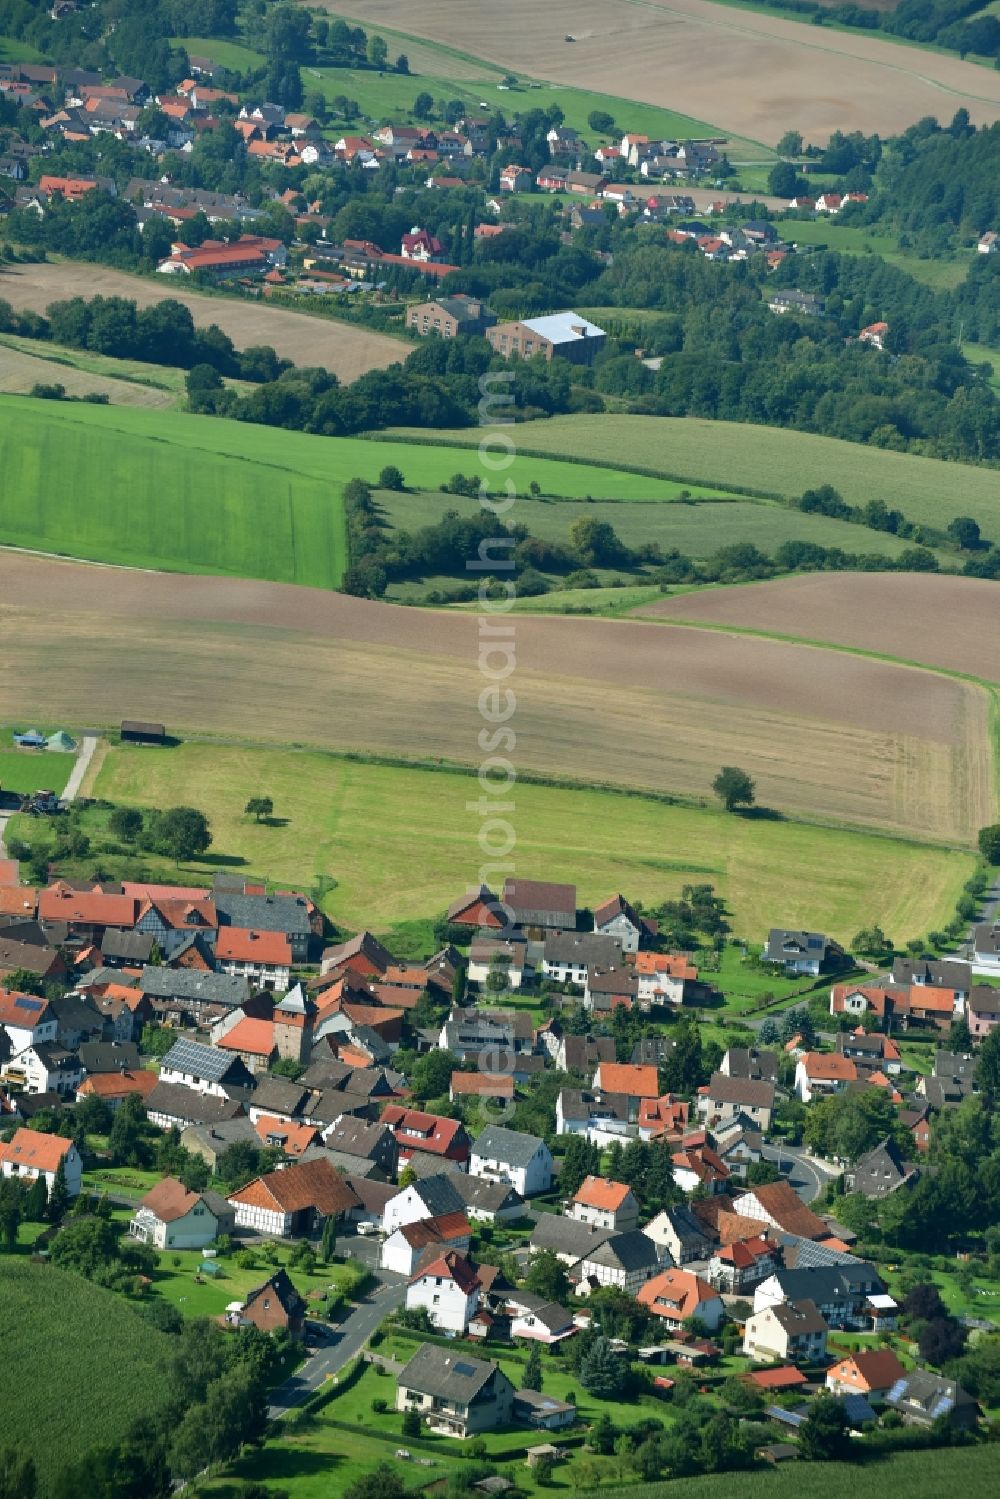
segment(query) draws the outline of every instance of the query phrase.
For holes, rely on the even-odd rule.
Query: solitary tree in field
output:
[[[747,772],[735,767],[723,767],[713,782],[713,790],[723,803],[727,811],[732,812],[740,806],[752,806],[755,801],[755,783]]]
[[[273,798],[266,797],[254,797],[248,800],[244,810],[245,814],[252,815],[258,823],[264,818],[270,818],[273,812]]]
[[[980,829],[978,835],[978,843],[981,854],[991,864],[1000,864],[1000,824],[993,824]]]

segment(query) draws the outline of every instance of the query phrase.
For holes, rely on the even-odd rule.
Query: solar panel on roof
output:
[[[476,1372],[474,1366],[464,1361],[459,1361],[454,1366],[454,1372],[463,1376],[472,1376]]]
[[[890,1389],[886,1398],[889,1402],[901,1398],[907,1386],[907,1380],[905,1377],[897,1380]]]
[[[942,1396],[935,1400],[930,1408],[929,1414],[933,1420],[945,1414],[952,1409],[955,1403],[953,1399],[949,1396]]]
[[[42,1001],[24,996],[18,996],[15,999],[13,1007],[34,1013],[39,1011],[42,1007]]]

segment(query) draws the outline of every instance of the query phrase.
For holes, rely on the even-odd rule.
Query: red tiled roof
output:
[[[274,1022],[268,1019],[245,1017],[215,1043],[219,1049],[231,1052],[244,1052],[263,1057],[269,1057],[275,1048]]]
[[[487,1073],[454,1071],[451,1078],[451,1091],[453,1095],[464,1096],[485,1096],[497,1098],[513,1098],[514,1092],[513,1076],[506,1074],[491,1075]]]
[[[806,1052],[802,1060],[807,1077],[811,1080],[830,1081],[856,1081],[858,1075],[856,1065],[853,1060],[835,1053],[829,1054]]]
[[[266,1143],[269,1137],[276,1137],[280,1138],[283,1151],[288,1155],[299,1156],[319,1138],[317,1130],[309,1125],[290,1122],[265,1115],[260,1115],[255,1122],[254,1127],[261,1140]]]
[[[358,1205],[356,1195],[338,1174],[330,1161],[318,1158],[298,1163],[255,1179],[228,1197],[230,1202],[286,1213],[291,1213],[314,1207],[325,1216],[334,1216],[348,1211]]]
[[[14,991],[0,990],[0,1025],[32,1030],[43,1021],[50,1018],[48,1000]]]
[[[636,1300],[654,1314],[684,1320],[697,1314],[698,1306],[705,1302],[717,1298],[718,1294],[714,1288],[691,1271],[675,1268],[662,1272],[644,1285],[636,1295]]]
[[[0,1161],[44,1172],[55,1172],[61,1162],[73,1147],[73,1142],[65,1137],[42,1133],[25,1127],[19,1127],[9,1143],[0,1143]]]
[[[756,1371],[752,1372],[745,1376],[748,1380],[760,1388],[775,1390],[798,1387],[807,1383],[806,1376],[793,1366],[783,1366],[778,1368]]]
[[[574,1203],[614,1212],[623,1205],[630,1191],[628,1185],[615,1181],[605,1180],[599,1177],[588,1176],[572,1199]]]
[[[144,1098],[157,1086],[159,1079],[155,1072],[144,1069],[133,1071],[125,1070],[98,1074],[89,1076],[84,1080],[77,1091],[80,1096],[95,1096],[105,1099],[123,1098],[133,1093],[137,1093]]]
[[[465,1130],[462,1122],[396,1104],[390,1104],[382,1111],[381,1122],[392,1128],[397,1141],[403,1150],[420,1150],[443,1156],[456,1149],[457,1137]]]
[[[63,922],[130,929],[134,927],[138,912],[138,901],[131,896],[88,891],[81,892],[60,884],[42,890],[39,895],[39,917],[42,921]]]
[[[603,1091],[650,1099],[656,1099],[659,1095],[657,1068],[652,1065],[638,1065],[601,1062],[598,1069],[597,1086]]]
[[[412,1285],[427,1276],[438,1277],[455,1282],[463,1293],[469,1295],[481,1284],[475,1271],[463,1255],[453,1250],[448,1250],[437,1256],[419,1269],[409,1280]]]
[[[463,1212],[454,1212],[434,1218],[420,1220],[401,1227],[400,1231],[412,1248],[424,1248],[429,1244],[468,1237],[471,1232],[469,1221]]]
[[[290,940],[283,932],[264,932],[236,927],[223,927],[219,929],[216,945],[216,954],[219,960],[268,964],[276,966],[289,967],[292,960]]]

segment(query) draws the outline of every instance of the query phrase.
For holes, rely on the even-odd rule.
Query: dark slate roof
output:
[[[143,992],[153,998],[186,1000],[231,1006],[241,1006],[250,998],[251,990],[247,979],[239,976],[188,969],[174,969],[162,967],[145,967],[140,984]]]
[[[630,1271],[654,1267],[659,1263],[657,1248],[651,1239],[638,1230],[616,1234],[586,1256],[587,1261],[614,1268]]]
[[[241,1115],[237,1117],[190,1125],[184,1133],[190,1130],[192,1139],[197,1143],[211,1150],[217,1155],[221,1154],[231,1145],[235,1143],[250,1142],[259,1148],[260,1140],[254,1125],[248,1117]],[[161,1084],[160,1089],[170,1086]]]
[[[463,1211],[465,1205],[451,1178],[443,1173],[439,1173],[412,1184],[427,1208],[431,1216],[436,1217]]]
[[[145,1100],[147,1114],[159,1114],[195,1124],[214,1124],[239,1117],[243,1112],[242,1105],[235,1100],[202,1094],[183,1085],[159,1082]]]
[[[142,1066],[139,1049],[135,1043],[91,1042],[82,1042],[78,1049],[80,1062],[88,1074],[115,1072],[121,1069],[134,1070]]]
[[[777,1081],[778,1054],[771,1050],[759,1050],[755,1048],[730,1047],[726,1055],[728,1059],[728,1075],[733,1078],[764,1080],[773,1082]]]
[[[821,1265],[777,1270],[774,1275],[787,1301],[809,1300],[821,1304],[870,1291],[884,1289],[883,1283],[871,1264],[855,1260],[850,1264]]]
[[[551,1213],[538,1213],[538,1218],[530,1239],[532,1250],[550,1250],[554,1253],[574,1257],[578,1260],[591,1255],[594,1250],[614,1235],[614,1230],[602,1228]]]
[[[505,1378],[494,1363],[469,1357],[462,1349],[444,1349],[431,1344],[424,1344],[416,1352],[397,1377],[399,1387],[410,1389],[465,1407],[472,1405],[493,1377]]]
[[[277,932],[308,937],[311,931],[308,907],[303,897],[288,895],[250,895],[216,889],[214,896],[217,913],[223,924],[260,931]]]
[[[532,1161],[543,1142],[536,1136],[519,1132],[497,1125],[488,1125],[473,1144],[471,1154],[481,1158],[499,1160],[512,1167],[525,1167]]]
[[[125,931],[114,928],[107,928],[101,941],[101,953],[106,958],[112,957],[140,964],[148,963],[154,940],[153,934],[137,931]]]
[[[309,1091],[301,1082],[283,1077],[266,1074],[258,1082],[253,1095],[253,1106],[266,1111],[294,1116],[300,1113],[309,1097]]]
[[[501,1209],[522,1205],[524,1200],[512,1186],[504,1183],[492,1183],[480,1178],[472,1177],[463,1172],[458,1172],[450,1179],[465,1206],[487,1212],[495,1212]]]
[[[730,1103],[752,1107],[773,1108],[776,1089],[771,1081],[756,1080],[741,1076],[733,1077],[715,1071],[709,1082],[707,1096],[710,1102]]]

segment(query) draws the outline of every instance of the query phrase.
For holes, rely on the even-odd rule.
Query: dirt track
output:
[[[996,582],[943,576],[902,574],[812,574],[743,587],[729,587],[663,601],[637,610],[640,615],[711,622],[795,637],[802,640],[824,641],[935,666],[1000,682],[1000,586]]]
[[[143,308],[169,297],[187,305],[198,327],[216,323],[240,350],[258,344],[270,344],[278,354],[301,365],[326,367],[346,383],[374,368],[383,368],[406,357],[410,347],[398,340],[345,323],[259,303],[198,294],[185,288],[178,277],[145,278],[97,265],[69,262],[15,266],[0,271],[0,296],[18,311],[28,309],[43,313],[50,303],[75,296],[111,295],[130,298]]]
[[[516,622],[517,765],[537,771],[705,795],[718,764],[741,763],[755,775],[768,805],[950,841],[966,841],[993,805],[985,696],[977,689],[882,662],[650,623],[519,617]],[[479,671],[476,617],[399,608],[285,585],[129,572],[0,553],[0,717],[36,716],[112,724],[123,717],[157,718],[180,730],[476,763],[480,692],[489,684]]]
[[[894,134],[929,114],[946,121],[962,105],[978,125],[1000,117],[1000,74],[950,56],[898,44],[859,32],[842,32],[705,0],[552,0],[544,6],[525,0],[496,5],[485,0],[426,0],[418,7],[409,0],[346,0],[323,0],[330,9],[377,29],[379,24],[442,43],[531,76],[660,105],[719,126],[729,132],[773,145],[786,129],[800,129],[808,142],[821,143],[836,129]]]

